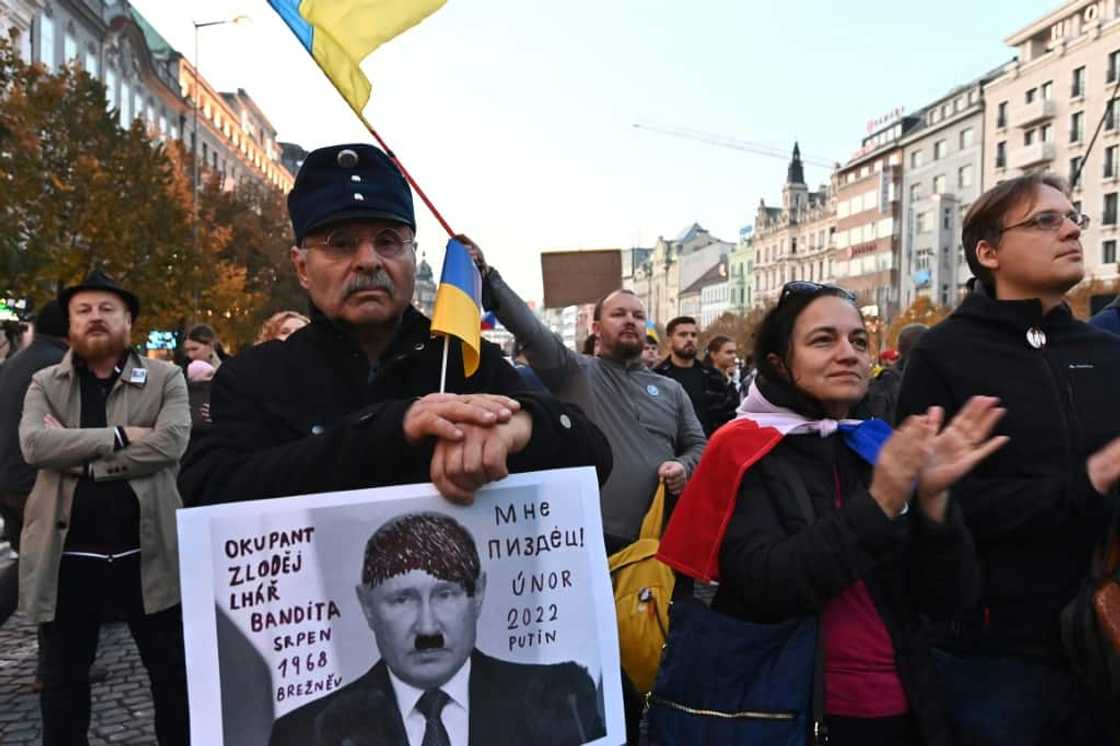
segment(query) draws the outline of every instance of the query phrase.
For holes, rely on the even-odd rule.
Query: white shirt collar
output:
[[[450,697],[449,705],[454,704],[460,706],[464,711],[469,712],[469,682],[471,666],[471,661],[469,657],[462,667],[455,673],[451,679],[439,688]],[[392,670],[387,668],[402,721],[406,721],[417,705],[418,701],[425,691],[404,682],[395,675]]]

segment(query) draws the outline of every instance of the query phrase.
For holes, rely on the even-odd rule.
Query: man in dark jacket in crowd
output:
[[[3,518],[7,537],[14,549],[19,551],[24,505],[35,482],[37,470],[27,464],[20,449],[18,427],[23,411],[24,399],[34,374],[38,371],[61,362],[68,348],[67,335],[67,315],[56,300],[45,303],[35,318],[35,335],[31,344],[11,358],[0,370],[0,514]]]
[[[1075,319],[1062,297],[1083,278],[1084,266],[1080,235],[1089,218],[1074,211],[1063,180],[1052,176],[1030,175],[1004,181],[977,199],[964,219],[963,242],[974,279],[971,292],[949,318],[926,333],[910,356],[904,376],[897,413],[899,420],[938,404],[950,418],[971,395],[997,395],[1008,412],[996,429],[1011,441],[952,489],[952,497],[962,508],[975,541],[984,581],[978,606],[936,630],[935,643],[959,743],[1025,746],[1035,744],[1098,744],[1110,742],[1104,732],[1108,711],[1096,708],[1069,667],[1060,638],[1060,614],[1087,578],[1091,550],[1102,538],[1115,507],[1120,466],[1120,402],[1115,393],[1120,374],[1120,347],[1107,334]]]
[[[1111,303],[1101,310],[1090,319],[1089,323],[1097,328],[1113,333],[1111,334],[1120,335],[1120,296],[1117,296]]]
[[[739,402],[733,387],[721,372],[697,359],[698,347],[698,326],[694,317],[680,316],[669,321],[667,328],[670,346],[670,355],[654,368],[655,372],[673,379],[680,383],[688,395],[706,436],[710,437],[714,431],[734,417]]]
[[[184,459],[180,485],[187,504],[214,503],[431,481],[442,494],[456,500],[470,500],[477,489],[512,472],[583,465],[596,465],[601,481],[611,472],[611,452],[603,436],[578,408],[539,392],[528,392],[496,346],[484,342],[478,372],[465,379],[459,340],[451,340],[446,393],[439,394],[443,341],[431,341],[430,321],[411,306],[415,277],[415,223],[411,193],[403,177],[385,154],[368,144],[321,148],[308,156],[287,199],[296,242],[290,254],[300,282],[310,295],[312,323],[286,339],[260,344],[223,363],[212,383],[210,406],[211,426],[197,437]]]
[[[899,332],[897,352],[899,356],[894,365],[886,368],[871,382],[867,398],[867,404],[872,416],[894,424],[899,393],[905,369],[910,353],[924,333],[930,328],[925,324],[915,323],[906,326]]]

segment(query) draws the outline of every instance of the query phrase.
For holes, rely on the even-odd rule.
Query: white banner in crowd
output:
[[[598,485],[593,468],[580,468],[514,475],[479,492],[472,506],[454,505],[425,484],[244,502],[178,511],[180,566],[193,743],[214,746],[403,746],[422,743],[427,729],[446,729],[447,743],[474,746],[576,746],[625,742],[614,609],[601,528]]]

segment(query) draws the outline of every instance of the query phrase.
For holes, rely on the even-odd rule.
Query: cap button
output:
[[[358,155],[354,150],[347,148],[339,152],[337,156],[337,163],[342,168],[347,168],[347,169],[356,167],[358,163]]]

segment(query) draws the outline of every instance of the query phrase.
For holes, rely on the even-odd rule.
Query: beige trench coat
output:
[[[70,351],[60,363],[35,374],[26,396],[18,435],[25,460],[39,471],[26,505],[20,563],[20,608],[36,622],[48,622],[54,619],[61,557],[68,530],[75,487],[86,463],[97,481],[127,479],[138,500],[140,513],[141,582],[145,612],[151,614],[179,603],[179,583],[175,510],[182,506],[176,483],[180,459],[188,446],[191,425],[187,387],[181,370],[176,366],[130,353],[123,371],[107,398],[107,428],[80,428],[81,386]],[[114,452],[115,426],[153,427],[152,433]],[[50,413],[66,428],[47,428],[42,420]]]

